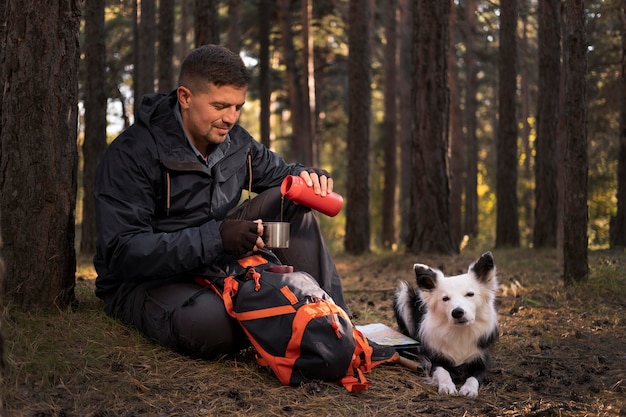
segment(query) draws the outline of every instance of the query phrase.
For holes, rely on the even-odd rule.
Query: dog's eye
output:
[[[445,296],[441,299],[445,302],[446,302],[450,300],[450,297],[449,296]]]
[[[466,295],[466,297],[473,297],[475,295],[474,292],[468,292]]]

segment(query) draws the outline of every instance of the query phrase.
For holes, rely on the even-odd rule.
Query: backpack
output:
[[[228,263],[223,269],[227,278],[198,277],[195,281],[202,285],[209,285],[222,299],[228,313],[239,322],[257,352],[257,362],[262,366],[269,367],[282,384],[294,386],[313,381],[338,381],[350,392],[357,392],[368,388],[370,384],[363,375],[372,369],[372,349],[364,335],[352,323],[346,312],[323,290],[311,275],[302,271],[293,271],[293,267],[281,264],[272,252],[261,251]]]

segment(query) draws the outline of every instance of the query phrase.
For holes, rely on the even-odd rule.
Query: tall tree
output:
[[[399,49],[398,90],[400,113],[400,132],[399,136],[400,148],[406,151],[400,153],[400,171],[405,174],[400,176],[399,184],[400,188],[400,224],[404,225],[409,224],[409,219],[412,211],[410,206],[411,184],[411,175],[406,175],[411,171],[411,153],[407,151],[411,146],[412,125],[414,121],[414,115],[412,111],[411,88],[408,88],[411,84],[412,46],[413,0],[399,0],[400,17],[399,32]],[[399,234],[400,242],[406,242],[408,233],[408,227],[402,227]]]
[[[136,9],[134,53],[135,58],[134,67],[134,84],[135,112],[137,112],[142,95],[154,92],[155,70],[155,65],[156,57],[155,53],[156,31],[156,11],[155,0],[136,0]]]
[[[228,22],[229,22],[227,38],[227,45],[230,50],[239,53],[241,49],[241,12],[242,0],[228,0]],[[260,20],[258,24],[261,24]]]
[[[181,63],[188,54],[189,46],[188,42],[189,32],[189,0],[180,0],[180,12],[179,29],[180,39],[178,56]]]
[[[538,83],[537,128],[535,166],[535,220],[533,232],[533,244],[534,248],[549,247],[556,247],[557,239],[557,217],[558,203],[557,180],[557,135],[559,112],[559,94],[561,68],[560,59],[561,55],[560,34],[560,0],[540,0],[538,4],[538,25],[539,77]]]
[[[271,87],[270,55],[271,10],[273,1],[269,0],[259,0],[258,8],[259,22],[259,83],[260,105],[260,141],[269,149],[270,145]]]
[[[448,171],[448,136],[449,98],[447,82],[447,50],[449,43],[449,24],[450,2],[438,0],[418,0],[415,5],[413,16],[413,77],[412,94],[415,123],[412,134],[411,206],[412,212],[409,223],[409,232],[406,247],[410,253],[435,253],[452,254],[458,252],[458,247],[455,243],[451,232],[450,189]]]
[[[281,0],[277,1],[278,20],[280,29],[285,67],[286,86],[291,112],[291,118],[293,153],[294,159],[307,165],[312,165],[311,143],[312,123],[310,111],[308,88],[309,77],[314,75],[309,75],[308,59],[299,67],[297,54],[294,42],[291,6],[291,0]],[[302,17],[301,25],[309,27],[308,14]],[[306,86],[301,85],[302,81]]]
[[[533,189],[525,184],[532,184],[533,176],[533,150],[531,146],[531,96],[530,63],[531,55],[529,49],[531,41],[529,38],[529,16],[531,13],[529,0],[519,0],[520,31],[518,60],[519,64],[520,102],[519,108],[521,129],[520,130],[520,142],[521,152],[523,155],[520,159],[521,164],[520,169],[520,175],[522,186],[520,189],[520,202],[521,216],[523,223],[530,227],[533,223],[534,212],[533,207]]]
[[[456,26],[456,8],[454,0],[450,0],[449,27],[448,68],[448,74],[450,97],[450,171],[451,175],[450,184],[451,225],[453,237],[457,244],[461,241],[463,233],[462,226],[462,207],[464,183],[465,161],[465,143],[463,140],[463,126],[461,116],[461,103],[459,87],[459,77],[457,65],[456,40],[455,38]]]
[[[74,293],[76,262],[74,239],[77,177],[77,105],[79,46],[78,36],[80,24],[81,4],[78,0],[51,0],[44,2],[26,2],[19,0],[5,0],[6,28],[5,36],[2,40],[4,52],[2,66],[4,88],[1,103],[2,113],[0,140],[0,225],[4,240],[3,254],[8,267],[4,287],[6,299],[12,304],[26,308],[65,308],[75,300]]]
[[[0,231],[0,307],[1,311],[4,311],[3,300],[4,278],[4,273],[5,271],[3,258],[2,253],[3,246],[1,230]],[[0,314],[0,383],[3,383],[3,373],[5,365],[4,344],[4,339],[2,327],[2,319],[4,316],[4,314]],[[0,394],[0,410],[4,410],[4,394]],[[4,6],[0,4],[0,11],[3,11]],[[2,21],[2,26],[4,23]]]
[[[385,31],[386,45],[384,51],[384,68],[385,74],[384,97],[384,116],[382,129],[384,148],[384,180],[382,204],[381,210],[382,216],[382,233],[383,247],[390,250],[396,243],[396,185],[397,177],[397,112],[397,37],[396,28],[398,24],[397,0],[391,0],[386,4]]]
[[[206,44],[220,44],[219,15],[219,0],[195,0],[194,17],[194,32],[195,46],[196,48]]]
[[[174,75],[172,59],[174,55],[175,5],[174,0],[159,0],[158,44],[158,90],[165,93],[171,91],[174,87]]]
[[[84,254],[94,254],[96,249],[97,231],[93,194],[96,169],[102,155],[106,147],[107,103],[107,83],[103,81],[107,79],[106,62],[106,48],[105,41],[106,37],[105,20],[105,0],[86,0],[84,9],[85,15],[85,43],[84,48],[85,64],[84,95],[85,119],[84,140],[82,148],[83,160],[82,178],[83,188],[81,237],[80,242],[80,251]]]
[[[497,168],[496,190],[497,206],[496,235],[496,247],[518,247],[520,242],[518,219],[517,174],[518,159],[517,154],[516,86],[517,37],[517,0],[501,0],[500,5],[500,32],[499,55],[499,114],[496,144]]]
[[[622,2],[622,11],[621,15],[622,25],[622,35],[621,66],[620,83],[620,122],[619,143],[617,180],[618,184],[617,191],[617,211],[616,216],[612,219],[610,232],[611,240],[611,246],[616,247],[626,247],[626,2]]]
[[[466,69],[465,96],[465,109],[464,118],[465,122],[466,162],[466,173],[464,211],[464,223],[463,232],[470,236],[475,236],[478,231],[478,157],[477,120],[478,102],[477,98],[478,88],[478,73],[475,30],[477,26],[476,19],[477,8],[476,0],[466,0],[464,10],[464,35],[466,51],[464,56]]]
[[[302,0],[301,6],[302,26],[303,56],[303,76],[304,82],[300,84],[302,89],[303,125],[303,129],[305,133],[302,142],[302,156],[300,161],[306,165],[311,166],[317,166],[319,163],[316,135],[316,105],[314,51],[314,44],[311,32],[313,10],[312,0]]]
[[[587,247],[588,243],[587,227],[588,223],[587,197],[588,191],[587,118],[586,81],[587,71],[587,49],[585,27],[586,18],[584,0],[564,0],[564,44],[563,49],[565,73],[565,105],[564,110],[566,126],[566,141],[564,161],[564,235],[563,257],[565,285],[587,279],[589,272]]]
[[[348,70],[348,124],[347,150],[348,160],[347,179],[346,232],[344,240],[344,247],[347,253],[359,254],[370,251],[370,227],[369,204],[370,200],[369,177],[369,158],[371,107],[371,68],[370,64],[371,52],[370,29],[370,0],[349,0],[349,7],[348,37],[349,45]]]

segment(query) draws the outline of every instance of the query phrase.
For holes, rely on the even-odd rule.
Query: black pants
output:
[[[236,352],[247,346],[248,342],[238,323],[227,314],[222,301],[215,293],[192,282],[178,282],[174,280],[152,281],[140,284],[128,283],[122,285],[114,295],[105,299],[105,312],[138,329],[148,337],[167,347],[197,356],[209,358]],[[351,315],[344,299],[341,282],[336,268],[324,241],[315,214],[307,208],[284,200],[283,220],[290,223],[290,247],[286,249],[276,249],[275,253],[283,264],[294,266],[295,270],[305,271],[314,277],[339,306]],[[279,187],[266,191],[233,209],[227,217],[237,219],[280,221],[281,197]]]

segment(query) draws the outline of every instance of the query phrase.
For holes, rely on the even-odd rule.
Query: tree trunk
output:
[[[304,72],[303,77],[305,82],[301,84],[302,89],[303,125],[303,129],[305,133],[302,144],[302,156],[298,161],[307,166],[318,166],[319,162],[316,134],[316,125],[315,80],[314,47],[313,37],[311,33],[312,9],[312,0],[302,0],[302,27]]]
[[[448,46],[450,5],[449,1],[433,0],[417,0],[413,16],[413,55],[414,59],[412,92],[415,123],[412,139],[411,153],[413,166],[411,171],[411,213],[407,249],[411,253],[432,253],[453,254],[458,252],[458,247],[454,242],[450,225],[451,218],[450,203],[450,188],[448,174],[448,133],[449,99],[447,83],[447,50]]]
[[[174,0],[159,0],[159,15],[158,38],[158,89],[160,92],[167,93],[174,89],[174,77],[172,59],[174,56],[174,46],[175,14],[175,5]]]
[[[531,116],[531,84],[529,68],[530,62],[529,60],[528,17],[530,6],[528,0],[520,0],[520,7],[521,35],[519,53],[519,72],[521,103],[520,109],[521,113],[521,121],[520,140],[523,156],[521,159],[521,172],[522,184],[531,184],[533,180],[532,164],[533,156],[533,150],[531,146],[531,126],[529,121]],[[525,229],[532,227],[534,215],[533,204],[533,190],[528,186],[523,186],[520,194],[521,222],[526,225]]]
[[[396,29],[398,25],[397,14],[397,0],[390,0],[386,6],[386,14],[385,31],[387,43],[384,52],[384,69],[385,73],[384,96],[384,117],[382,130],[384,147],[384,179],[383,194],[381,211],[382,215],[382,241],[384,249],[392,249],[396,243],[396,218],[397,144],[397,74],[397,36]]]
[[[85,90],[85,117],[84,142],[82,147],[83,161],[82,177],[83,191],[82,217],[80,247],[80,253],[85,254],[95,254],[97,237],[97,230],[94,201],[94,184],[97,167],[106,147],[107,107],[107,98],[106,83],[102,81],[107,78],[106,69],[106,48],[105,41],[106,37],[105,20],[105,0],[86,0],[85,5],[85,44],[84,48],[85,62],[85,78],[84,82]]]
[[[610,233],[611,247],[626,247],[626,2],[623,2],[622,19],[622,57],[620,81],[621,88],[620,115],[620,127],[619,142],[618,165],[617,180],[618,184],[617,191],[617,212],[615,217],[611,220]]]
[[[293,147],[292,151],[294,160],[304,163],[306,144],[310,141],[307,137],[309,133],[305,126],[304,122],[306,115],[304,104],[303,90],[300,86],[301,72],[297,64],[298,60],[297,58],[293,39],[290,4],[290,0],[280,0],[278,3],[278,17],[281,35],[283,50],[283,57],[286,68],[285,73],[287,90],[291,112],[292,140]]]
[[[516,67],[517,55],[516,38],[517,16],[517,0],[501,0],[499,59],[499,114],[498,131],[496,141],[497,172],[496,189],[497,206],[496,237],[496,247],[519,247],[519,239],[517,181],[517,148],[516,91]]]
[[[155,18],[156,14],[155,0],[137,0],[136,14],[136,34],[134,48],[135,55],[134,78],[134,113],[137,114],[141,101],[141,97],[146,94],[154,92],[155,68],[155,62],[156,22]]]
[[[556,247],[557,239],[557,217],[558,203],[557,180],[557,143],[559,108],[559,88],[554,88],[561,85],[560,76],[561,72],[560,63],[561,52],[560,39],[560,0],[540,0],[538,7],[538,18],[539,24],[538,33],[539,69],[538,92],[537,129],[535,167],[535,220],[533,234],[533,244],[534,248],[549,247]]]
[[[181,63],[188,54],[189,47],[188,43],[189,31],[189,0],[180,0],[180,21],[179,25],[180,33],[179,56],[179,60]]]
[[[587,279],[589,272],[587,246],[588,242],[587,227],[588,223],[587,198],[588,175],[586,93],[587,51],[585,28],[585,13],[584,0],[565,0],[564,8],[565,20],[564,48],[565,82],[565,115],[567,140],[565,150],[564,179],[564,240],[563,255],[565,284],[570,284]]]
[[[465,104],[466,148],[466,165],[465,169],[466,175],[465,185],[464,222],[463,232],[470,236],[476,236],[478,232],[478,150],[477,127],[477,110],[478,106],[477,99],[477,76],[478,72],[477,65],[477,56],[475,42],[476,15],[477,9],[476,0],[467,0],[464,9],[464,28],[466,51],[465,55],[466,71]]]
[[[270,123],[271,111],[270,107],[271,103],[271,86],[270,53],[271,10],[273,2],[270,0],[259,0],[258,10],[259,16],[259,45],[260,50],[259,55],[259,82],[260,104],[260,141],[268,148],[270,148]]]
[[[10,304],[25,308],[64,308],[73,303],[76,265],[75,246],[75,214],[77,178],[77,105],[79,46],[81,3],[76,0],[51,0],[44,2],[26,2],[19,0],[7,0],[6,5],[6,32],[4,52],[11,60],[4,60],[0,154],[0,226],[4,240],[3,254],[7,265],[5,296]]]
[[[400,224],[405,225],[409,224],[409,219],[411,215],[410,199],[411,191],[411,153],[407,151],[411,146],[413,116],[411,94],[411,84],[412,46],[413,0],[400,0],[400,24],[399,37],[400,43],[398,81],[398,92],[400,107],[400,132],[399,137],[400,147],[403,151],[400,156],[400,209]],[[399,239],[402,243],[407,241],[408,227],[400,227]]]
[[[455,37],[456,25],[456,13],[454,0],[450,0],[450,6],[448,64],[448,73],[450,97],[450,159],[451,177],[450,181],[451,197],[450,203],[451,209],[451,227],[454,240],[457,245],[461,242],[462,236],[462,209],[465,163],[464,157],[466,153],[463,138],[463,129],[461,117],[461,105],[459,89],[459,79],[457,66]]]
[[[194,17],[195,48],[208,44],[220,44],[219,17],[219,0],[195,0]]]
[[[370,13],[369,0],[349,0],[349,21],[348,36],[349,46],[348,69],[348,127],[347,150],[348,159],[347,180],[346,231],[344,245],[346,252],[353,254],[361,254],[369,251],[370,237],[369,194],[369,157],[370,135],[371,105],[371,73],[370,60],[371,56],[370,29]]]
[[[229,0],[228,5],[228,22],[229,22],[227,38],[227,44],[229,49],[234,52],[239,53],[241,49],[241,10],[242,0]],[[260,20],[259,25],[263,24]],[[269,25],[269,22],[265,23]]]

